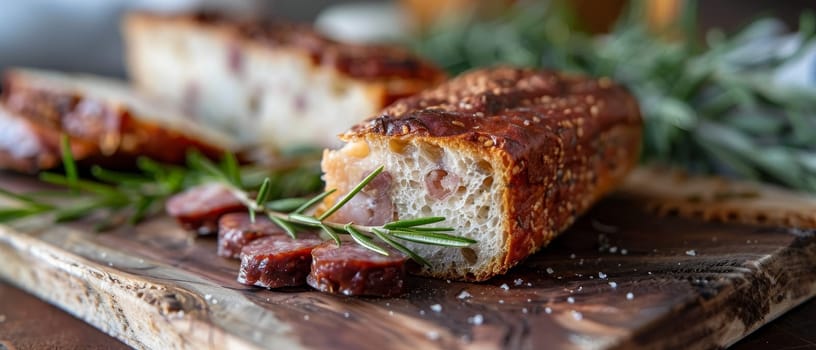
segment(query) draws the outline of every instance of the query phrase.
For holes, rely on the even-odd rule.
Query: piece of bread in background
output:
[[[325,152],[322,164],[327,189],[338,189],[318,210],[325,210],[374,169],[383,164],[386,170],[328,220],[366,225],[380,225],[390,220],[442,215],[448,219],[439,225],[455,227],[455,234],[475,239],[479,243],[464,249],[407,244],[433,264],[422,272],[432,277],[471,280],[484,280],[503,272],[546,245],[603,195],[611,191],[637,162],[641,140],[642,123],[637,102],[625,89],[604,78],[598,80],[549,72],[500,67],[469,72],[435,88],[394,103],[375,117],[355,126],[340,138],[347,143],[342,149]]]
[[[220,158],[225,151],[235,152],[239,149],[230,136],[192,121],[178,110],[159,101],[141,96],[121,81],[92,76],[25,69],[13,69],[6,72],[3,80],[2,109],[0,115],[5,131],[0,132],[0,167],[29,172],[55,167],[60,164],[58,136],[63,133],[69,136],[77,160],[117,167],[133,167],[136,156],[144,156],[164,163],[184,163],[188,149],[195,149],[212,158]],[[42,151],[35,157],[31,153],[35,148]]]
[[[9,111],[0,103],[0,145],[0,169],[10,169],[25,173],[35,173],[43,169],[55,168],[61,164],[60,137],[60,131],[48,125],[31,120]],[[98,154],[98,147],[91,142],[75,139],[70,142],[72,153],[76,159],[85,159]]]
[[[443,80],[445,75],[435,67],[402,49],[388,46],[364,46],[338,43],[327,39],[308,26],[282,23],[264,23],[234,20],[214,15],[167,15],[132,13],[123,22],[129,73],[136,86],[146,93],[175,101],[188,112],[199,117],[201,122],[237,136],[243,145],[265,144],[276,148],[303,145],[338,145],[336,135],[398,98],[414,94]]]

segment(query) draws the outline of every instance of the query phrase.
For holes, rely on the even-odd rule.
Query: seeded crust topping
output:
[[[258,42],[271,47],[293,47],[307,52],[315,64],[332,66],[351,77],[366,80],[382,80],[390,78],[405,78],[431,81],[438,81],[444,77],[444,73],[432,65],[406,50],[396,46],[376,45],[359,45],[336,42],[324,36],[308,25],[276,21],[239,20],[212,13],[200,13],[191,16],[192,21],[200,24],[213,25],[232,32],[241,38]]]
[[[438,87],[398,101],[385,109],[379,115],[353,127],[344,137],[348,138],[373,133],[388,136],[414,135],[436,137],[457,136],[466,141],[486,147],[497,147],[506,149],[511,155],[545,139],[544,135],[571,133],[580,139],[587,133],[598,134],[615,125],[641,123],[637,105],[626,89],[613,83],[607,78],[594,79],[555,72],[503,67],[497,67],[466,73]]]

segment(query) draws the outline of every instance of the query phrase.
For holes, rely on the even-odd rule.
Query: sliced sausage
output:
[[[314,288],[323,292],[336,293],[352,296],[369,296],[392,297],[404,293],[407,257],[395,250],[389,249],[389,257],[374,252],[352,242],[347,242],[338,247],[333,241],[327,241],[312,251],[312,268],[307,280],[308,284]]]
[[[218,220],[222,214],[246,210],[246,208],[226,185],[218,183],[209,183],[191,188],[168,199],[166,206],[167,213],[178,221],[185,229],[194,230],[203,235],[216,233],[218,228]]]
[[[218,229],[218,246],[217,253],[219,256],[236,259],[240,259],[240,255],[242,248],[254,240],[265,236],[276,235],[282,235],[286,232],[265,216],[257,215],[253,224],[248,213],[244,212],[237,212],[223,215],[219,220]]]
[[[312,261],[311,251],[323,242],[316,234],[300,233],[297,239],[293,239],[285,235],[276,235],[259,238],[245,246],[241,252],[241,264],[237,281],[242,284],[273,288],[305,285]]]

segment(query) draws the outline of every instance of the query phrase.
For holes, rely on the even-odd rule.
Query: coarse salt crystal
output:
[[[553,274],[554,272],[554,270],[552,268],[548,267],[547,266],[546,271],[549,274]]]
[[[617,246],[613,246],[609,248],[609,252],[612,253],[616,253],[618,249],[618,247]]]
[[[627,255],[628,254],[628,250],[626,249],[621,249],[621,252],[619,252],[623,255]]]
[[[523,279],[519,278],[515,280],[514,281],[514,285],[516,286],[520,286],[524,283]]]
[[[685,252],[686,255],[691,256],[696,256],[697,254],[698,253],[694,250],[689,250]]]
[[[573,297],[569,297],[568,296],[567,301],[569,304],[573,304],[575,303],[575,299]]]
[[[505,283],[504,283],[499,287],[502,289],[506,291],[509,290],[509,286]]]
[[[522,313],[526,314],[528,313],[528,309],[525,307],[526,308],[522,308]]]
[[[579,321],[583,319],[583,317],[582,313],[574,310],[571,311],[573,312],[571,312],[574,319]]]
[[[501,298],[498,302],[500,303],[498,304],[504,304],[505,301],[502,299]]]
[[[467,299],[472,297],[472,296],[468,291],[464,290],[460,292],[457,297],[459,299]]]
[[[611,281],[607,283],[611,286],[610,287],[614,289],[615,288],[617,288],[617,283],[613,281]]]
[[[348,312],[344,312],[344,318],[348,318],[350,317],[350,313]]]
[[[434,331],[430,331],[426,333],[426,337],[430,340],[437,340],[440,338],[440,334],[438,332]]]
[[[602,272],[598,272],[598,277],[601,279],[606,279],[607,277],[607,275],[606,274]]]
[[[634,294],[632,292],[628,292],[626,295],[626,299],[629,300],[633,300],[634,298]]]
[[[477,315],[468,318],[468,322],[475,325],[479,325],[483,324],[484,320],[484,318],[481,314],[477,314]]]
[[[430,309],[435,312],[441,312],[442,310],[442,306],[439,304],[434,304],[430,306]]]
[[[545,307],[545,310],[544,308],[545,313],[550,314],[552,313],[552,309],[549,307]]]

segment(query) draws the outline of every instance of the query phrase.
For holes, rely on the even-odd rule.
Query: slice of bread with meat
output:
[[[183,163],[188,150],[195,149],[210,157],[219,158],[226,151],[238,151],[238,145],[226,134],[195,122],[167,103],[140,95],[123,82],[115,80],[86,75],[61,73],[28,69],[13,69],[4,73],[1,118],[6,128],[15,128],[19,133],[7,131],[0,133],[0,151],[3,155],[0,166],[28,172],[51,168],[60,165],[58,134],[68,135],[75,150],[74,155],[78,160],[120,167],[130,167],[137,156],[145,156],[164,163]],[[42,150],[36,157],[30,154],[34,148]]]
[[[129,74],[136,86],[145,93],[166,98],[184,107],[185,111],[200,118],[201,122],[235,135],[243,145],[267,145],[275,148],[306,145],[338,145],[337,135],[396,99],[411,95],[442,81],[446,77],[439,69],[401,48],[390,46],[356,45],[339,43],[326,38],[309,26],[289,23],[242,20],[211,14],[189,14],[173,15],[142,13],[130,13],[123,24]]]
[[[434,265],[421,272],[428,276],[479,281],[500,274],[546,245],[602,196],[614,188],[637,162],[641,139],[642,123],[636,99],[625,89],[606,79],[594,79],[551,72],[502,67],[467,72],[436,88],[396,102],[372,118],[353,127],[340,137],[346,144],[341,149],[325,151],[322,166],[327,189],[339,189],[334,195],[325,199],[322,209],[332,204],[375,168],[384,165],[386,170],[329,220],[378,226],[390,220],[443,215],[447,220],[439,225],[455,227],[457,234],[476,239],[478,244],[460,249],[405,243]]]

